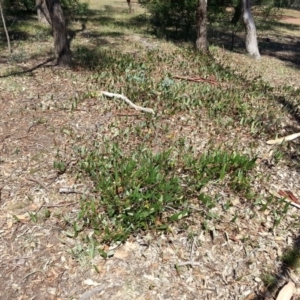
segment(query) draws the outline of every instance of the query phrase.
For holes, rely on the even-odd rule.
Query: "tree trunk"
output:
[[[7,28],[5,19],[2,6],[2,1],[0,0],[0,12],[1,16],[4,29],[6,35],[8,48],[9,54],[11,54],[12,53],[10,39],[9,34]]]
[[[57,59],[57,64],[61,66],[71,66],[71,53],[68,42],[67,37],[67,32],[66,23],[61,6],[59,0],[46,0],[46,2],[48,9],[52,25],[54,41],[55,54]]]
[[[207,0],[198,0],[197,17],[197,34],[196,45],[196,49],[202,52],[207,53],[208,51],[207,29]]]
[[[132,7],[131,0],[127,0],[129,11],[130,14],[132,11]]]
[[[246,31],[246,48],[249,54],[257,59],[261,58],[260,57],[257,40],[256,29],[254,21],[251,13],[250,4],[250,0],[242,0],[243,8],[243,21]]]
[[[36,10],[37,8],[38,21],[45,24],[50,25],[51,25],[51,21],[49,13],[46,2],[43,0],[36,0]]]

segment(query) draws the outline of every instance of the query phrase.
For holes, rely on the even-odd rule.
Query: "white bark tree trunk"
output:
[[[250,0],[242,0],[243,10],[243,22],[245,26],[246,32],[246,48],[249,54],[255,58],[258,59],[260,58],[260,55],[258,47],[256,29],[254,21],[251,12],[250,4]]]

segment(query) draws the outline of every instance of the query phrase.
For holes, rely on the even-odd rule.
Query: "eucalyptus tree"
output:
[[[4,30],[6,35],[8,48],[9,53],[11,54],[12,51],[11,46],[9,34],[7,28],[5,19],[2,5],[2,0],[0,0],[0,12],[3,25]]]
[[[39,22],[49,25],[51,25],[51,22],[49,13],[46,2],[43,0],[36,0],[36,6],[37,14]]]
[[[259,52],[257,39],[256,28],[253,17],[252,16],[250,4],[250,0],[241,0],[242,2],[242,17],[246,32],[246,38],[245,42],[247,51],[250,55],[257,59],[261,58],[260,57],[260,53]]]
[[[57,64],[61,66],[71,66],[71,53],[67,36],[67,28],[65,19],[61,5],[59,0],[46,0],[46,4],[49,12],[50,19],[52,26],[54,42],[55,55],[57,60]]]
[[[197,16],[197,31],[196,48],[200,51],[206,53],[208,52],[208,48],[207,29],[207,0],[198,0],[198,4],[196,16]]]
[[[166,32],[166,28],[175,28],[177,32],[179,26],[183,27],[185,32],[189,32],[190,30],[186,30],[187,26],[190,29],[194,26],[196,20],[197,35],[196,40],[196,48],[203,52],[207,52],[208,46],[207,26],[208,10],[223,9],[227,6],[234,6],[234,0],[184,0],[186,1],[178,0],[140,0],[140,3],[148,9],[150,13],[150,20],[154,27],[162,29],[162,32]],[[245,41],[247,53],[256,58],[260,58],[258,47],[255,23],[251,13],[250,0],[238,0],[239,4],[236,8],[234,19],[238,20],[242,19],[244,24],[246,33]]]

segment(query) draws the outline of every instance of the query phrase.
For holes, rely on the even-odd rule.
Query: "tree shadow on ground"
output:
[[[37,22],[37,18],[36,14],[32,12],[22,11],[15,11],[6,16],[6,24],[11,42],[26,41],[26,40],[39,41],[43,40],[51,34],[51,30],[50,26],[46,26],[42,24]],[[6,35],[1,29],[0,38],[2,40],[6,40]],[[29,29],[30,26],[30,31]]]
[[[110,51],[101,49],[101,47],[79,46],[78,46],[74,49],[73,56],[74,60],[76,63],[75,67],[79,67],[84,69],[93,70],[99,70],[104,71],[107,69],[112,67],[117,62],[114,55],[110,55]],[[110,43],[104,40],[103,39],[103,44],[105,41],[108,45]]]
[[[134,27],[136,27],[140,30],[146,26],[148,21],[146,15],[142,14],[131,16],[127,19],[121,20],[116,19],[112,14],[109,17],[107,11],[95,10],[91,11],[90,10],[88,21],[94,25],[117,26],[125,28]],[[82,17],[78,17],[80,18],[76,18],[76,21],[82,22],[86,20],[86,18]],[[125,15],[124,10],[124,9],[119,13],[121,13]],[[148,29],[144,30],[148,32]],[[128,15],[128,13],[125,14]]]
[[[300,43],[299,39],[294,37],[289,37],[290,41],[285,42],[281,42],[273,41],[269,39],[262,40],[259,44],[261,52],[261,54],[270,56],[281,60],[289,63],[289,64],[297,67],[300,68],[300,59],[299,55]]]
[[[280,41],[273,38],[269,38],[259,37],[258,42],[261,55],[267,55],[288,63],[294,67],[300,68],[300,58],[299,56],[300,42],[299,38],[292,36],[284,36]],[[227,32],[222,30],[216,29],[211,29],[209,33],[210,43],[217,45],[226,49],[227,50],[236,52],[241,53],[246,53],[244,37],[244,33],[240,33],[236,34],[232,32]]]
[[[24,29],[22,31],[22,28],[18,26],[13,26],[13,28],[8,30],[9,37],[11,42],[15,42],[31,40],[32,42],[39,41],[43,41],[48,39],[51,34],[51,28],[43,25],[37,24],[32,24],[33,29],[32,32],[28,32],[28,30]],[[5,41],[6,41],[6,36],[4,32],[0,32],[0,40]]]
[[[42,67],[53,67],[57,65],[55,64],[46,65],[50,62],[52,62],[56,59],[53,57],[50,58],[46,59],[45,61],[29,69],[25,69],[22,71],[13,72],[5,75],[0,76],[0,78],[5,78],[14,76],[18,76],[33,72],[35,70]]]
[[[276,101],[281,104],[286,111],[297,121],[300,126],[300,110],[299,103],[297,107],[297,103],[293,103],[287,99],[283,96],[278,96],[274,98],[276,99]]]

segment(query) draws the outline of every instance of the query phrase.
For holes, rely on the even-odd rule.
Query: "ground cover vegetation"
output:
[[[64,239],[74,240],[69,248],[72,257],[83,263],[101,255],[106,259],[113,256],[115,247],[146,236],[148,246],[161,236],[185,236],[191,243],[191,251],[205,249],[205,243],[194,243],[203,232],[214,240],[221,235],[252,249],[265,249],[264,243],[257,238],[259,232],[271,236],[282,236],[291,230],[294,239],[298,236],[298,213],[281,191],[286,189],[299,199],[299,176],[300,148],[297,140],[270,146],[265,141],[299,131],[300,88],[296,79],[299,72],[299,62],[294,51],[292,35],[299,29],[298,25],[281,25],[278,11],[267,5],[255,7],[258,31],[262,45],[262,53],[284,60],[279,63],[266,57],[257,63],[247,57],[241,43],[242,29],[229,24],[234,11],[226,9],[235,3],[215,4],[209,15],[210,54],[200,54],[194,50],[195,31],[195,10],[193,1],[178,1],[171,8],[169,2],[132,3],[132,13],[128,14],[126,4],[90,2],[90,8],[78,2],[63,2],[63,9],[68,6],[70,14],[68,39],[73,56],[72,69],[61,69],[49,64],[52,53],[51,31],[49,26],[38,23],[35,15],[19,15],[17,9],[33,10],[34,3],[14,1],[15,10],[5,10],[14,53],[1,55],[0,86],[3,116],[1,131],[2,154],[0,163],[5,171],[1,174],[1,200],[5,202],[3,214],[12,214],[14,226],[37,226],[42,229],[47,224],[60,224]],[[297,242],[281,243],[281,255],[276,255],[276,268],[271,263],[261,266],[257,275],[262,283],[252,288],[257,299],[262,299],[280,284],[276,274],[282,272],[282,266],[297,271],[299,264]],[[101,90],[125,95],[136,104],[153,109],[155,114],[135,111],[124,102],[106,97]],[[250,285],[246,267],[240,276],[234,276],[234,282],[244,281]],[[36,188],[26,189],[22,178],[29,178]],[[5,52],[5,35],[1,34],[1,53]],[[20,171],[12,171],[16,160],[22,167]],[[71,206],[65,205],[62,196],[70,200]],[[284,48],[290,42],[290,48],[284,52],[278,46]],[[237,52],[225,52],[224,48],[233,49]],[[11,182],[13,177],[19,183],[15,186]],[[24,199],[17,198],[21,190]],[[228,292],[227,299],[234,296]],[[283,34],[288,29],[288,38]]]

